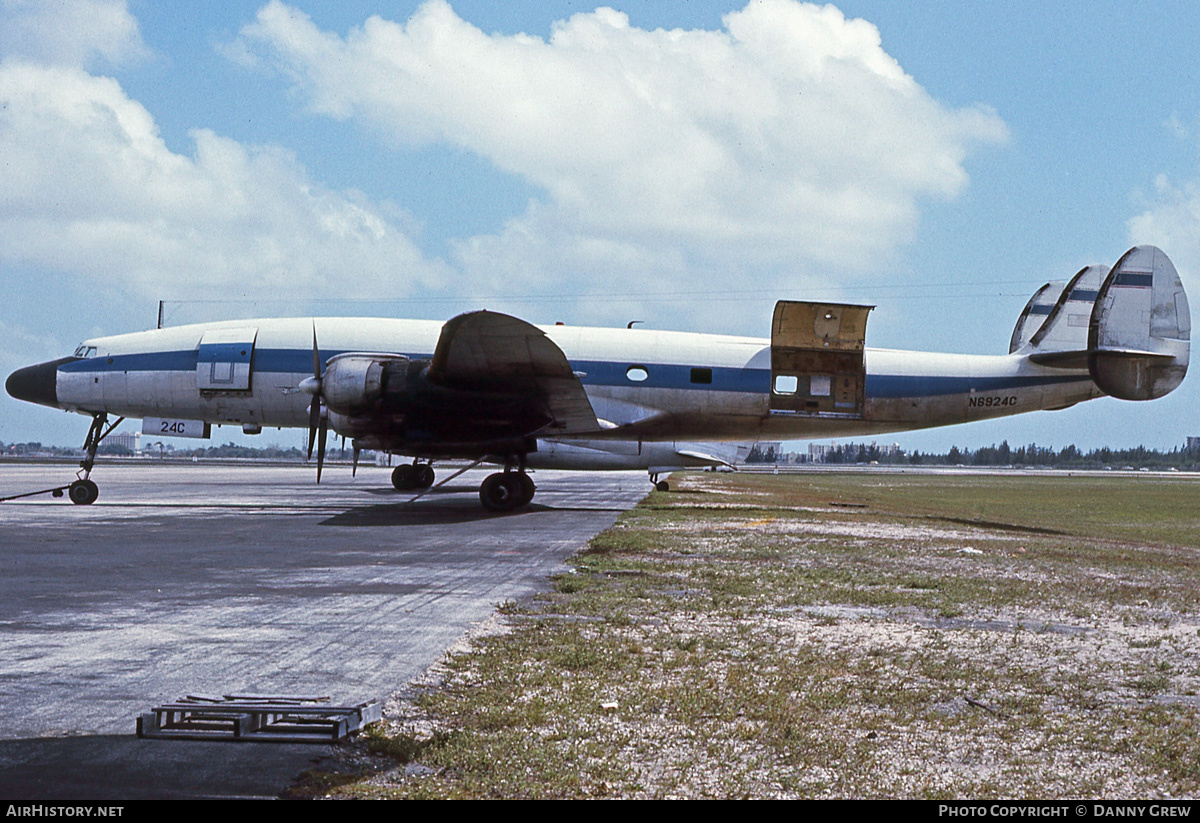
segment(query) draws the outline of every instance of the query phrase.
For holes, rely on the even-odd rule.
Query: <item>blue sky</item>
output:
[[[503,309],[535,322],[614,325],[641,318],[650,327],[766,336],[775,299],[828,299],[875,304],[867,334],[871,346],[980,353],[1005,353],[1016,317],[1035,288],[1092,263],[1112,264],[1131,244],[1154,243],[1168,252],[1197,300],[1200,266],[1200,10],[1188,3],[845,3],[817,8],[787,1],[613,3],[609,10],[573,2],[214,3],[0,2],[0,372],[69,353],[85,337],[151,328],[162,298],[171,323],[253,315],[357,314],[444,319],[473,308]],[[996,442],[1171,447],[1200,432],[1195,376],[1168,398],[1144,405],[1104,399],[1072,409],[887,438],[923,450]],[[0,397],[0,440],[76,444],[87,429],[83,418],[20,404]],[[271,432],[261,442],[299,443],[303,435]]]

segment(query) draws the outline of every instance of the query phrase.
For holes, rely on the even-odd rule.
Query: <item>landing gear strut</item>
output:
[[[649,476],[650,481],[656,490],[662,492],[666,492],[670,490],[670,486],[667,480],[658,480],[658,473],[650,473]]]
[[[68,486],[67,493],[72,503],[80,505],[91,505],[98,497],[98,488],[95,482],[90,480],[90,473],[94,465],[97,450],[101,441],[126,418],[121,417],[106,428],[107,418],[106,412],[93,415],[93,420],[84,444],[86,455],[80,464],[82,470],[77,474],[78,479]]]

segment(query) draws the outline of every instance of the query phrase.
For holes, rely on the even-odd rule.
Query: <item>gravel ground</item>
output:
[[[527,603],[509,604],[423,679],[399,692],[388,705],[387,733],[346,752],[348,769],[363,776],[334,786],[315,778],[308,791],[345,796],[648,797],[1194,798],[1200,790],[1200,560],[1195,546],[1160,540],[1156,522],[1147,522],[1144,540],[1113,539],[1100,527],[1077,530],[988,510],[1005,492],[974,481],[963,498],[979,526],[965,521],[953,502],[925,505],[831,504],[825,486],[799,495],[778,478],[740,478],[688,475],[671,494],[656,494],[594,542],[550,593]]]

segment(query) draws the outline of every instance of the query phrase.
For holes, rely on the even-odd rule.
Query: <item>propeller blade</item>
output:
[[[356,477],[357,466],[361,449],[356,442],[353,446],[352,477]]]
[[[313,375],[318,381],[322,378],[321,361],[317,341],[316,329],[314,319],[313,326]]]
[[[319,430],[317,468],[317,483],[319,484],[321,477],[326,449],[326,445],[328,430],[328,423],[327,418],[321,416]]]
[[[310,408],[309,430],[307,460],[311,460],[318,427],[321,422],[320,399],[320,395],[315,393]]]
[[[307,459],[311,461],[314,444],[320,428],[320,441],[318,453],[318,463],[317,480],[319,484],[324,456],[327,420],[321,415],[322,383],[321,362],[314,319],[313,324],[313,376],[311,385],[308,380],[302,382],[301,388],[312,394],[313,398],[310,405]]]

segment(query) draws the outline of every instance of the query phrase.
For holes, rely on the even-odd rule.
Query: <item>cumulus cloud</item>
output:
[[[1129,232],[1132,243],[1157,245],[1169,254],[1189,288],[1200,284],[1194,277],[1200,272],[1200,180],[1189,182],[1181,188],[1176,186],[1164,174],[1156,177],[1154,201],[1144,212],[1129,221]]]
[[[461,240],[458,261],[469,273],[501,262],[535,280],[587,270],[599,254],[610,282],[617,262],[629,261],[635,278],[663,262],[704,274],[730,266],[776,266],[778,271],[832,264],[848,270],[869,268],[912,237],[923,198],[953,198],[968,181],[963,162],[973,146],[1005,140],[1006,128],[995,112],[982,108],[951,109],[935,101],[883,50],[878,30],[866,20],[847,20],[838,9],[780,0],[761,0],[725,17],[723,30],[639,30],[620,12],[605,8],[557,22],[549,38],[485,33],[460,18],[444,0],[428,0],[404,25],[374,16],[344,36],[319,29],[302,11],[272,0],[242,32],[237,47],[249,60],[274,66],[290,78],[315,113],[369,123],[400,145],[439,143],[468,150],[535,185],[544,195],[499,235]]]
[[[0,64],[0,260],[33,264],[124,285],[158,296],[168,293],[197,294],[201,289],[246,296],[317,293],[326,288],[344,296],[398,295],[443,280],[446,265],[429,263],[402,229],[403,218],[352,193],[332,192],[311,181],[295,158],[279,148],[245,146],[201,128],[192,133],[196,151],[189,157],[171,152],[162,141],[152,116],[112,79],[94,76],[76,67],[45,65],[9,58]]]
[[[80,67],[92,66],[99,60],[113,65],[125,63],[147,56],[148,51],[141,37],[137,21],[129,11],[124,0],[0,0],[0,53],[19,56],[42,63]]]

